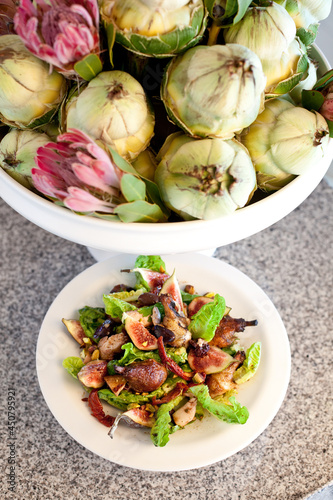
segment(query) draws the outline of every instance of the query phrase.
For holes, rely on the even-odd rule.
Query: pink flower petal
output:
[[[327,120],[332,121],[333,121],[333,99],[326,99],[323,104],[319,110],[319,113],[323,115]]]
[[[74,4],[70,6],[70,10],[74,13],[82,17],[90,27],[95,25],[94,24],[92,18],[89,12],[82,6],[75,3],[76,4]]]
[[[56,38],[56,40],[54,44],[54,48],[57,58],[59,61],[61,65],[66,65],[76,60],[75,57],[74,50],[75,50],[71,42],[62,34],[58,34]]]
[[[95,23],[95,26],[98,27],[99,25],[99,11],[98,2],[95,0],[83,0],[82,2],[83,6],[84,6],[94,19]],[[77,1],[76,3],[81,3],[81,2]]]
[[[56,198],[62,199],[67,196],[66,185],[62,181],[50,174],[44,171],[40,170],[36,168],[32,168],[31,173],[33,183],[36,189],[45,195],[50,196]]]
[[[67,189],[69,194],[64,200],[64,204],[69,208],[75,211],[82,212],[87,212],[102,211],[108,213],[113,213],[113,207],[110,203],[104,202],[95,197],[83,189],[71,187]]]
[[[91,156],[81,151],[77,151],[76,153],[76,157],[79,161],[81,163],[90,167],[92,167],[94,160]]]
[[[110,194],[115,194],[113,190],[106,184],[103,181],[92,169],[85,165],[78,163],[73,163],[72,168],[75,174],[78,178],[81,181],[85,184],[93,187]]]
[[[110,185],[118,189],[120,188],[120,179],[117,174],[116,170],[115,170],[110,162],[107,163],[99,160],[95,160],[92,165],[93,170],[94,170],[99,177],[108,185]]]
[[[81,147],[85,148],[89,143],[93,143],[92,139],[85,133],[80,130],[72,128],[70,128],[66,133],[62,134],[57,137],[57,141],[61,142],[65,142],[72,143],[71,146],[77,148],[77,147]]]

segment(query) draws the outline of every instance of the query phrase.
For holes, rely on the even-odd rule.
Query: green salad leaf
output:
[[[236,370],[233,377],[234,381],[238,384],[246,383],[256,372],[258,368],[260,363],[261,353],[261,342],[255,342],[247,349],[246,353],[246,357],[241,367]]]
[[[189,388],[189,391],[192,392],[202,406],[208,411],[219,419],[224,421],[228,423],[236,423],[245,424],[249,416],[249,413],[246,407],[241,405],[233,395],[229,399],[230,404],[226,404],[222,402],[212,399],[209,394],[209,390],[207,386],[203,384],[202,384]]]
[[[99,398],[105,400],[109,405],[113,406],[122,410],[127,410],[129,405],[135,403],[141,406],[146,403],[150,402],[153,397],[160,398],[164,396],[164,391],[162,387],[161,387],[156,390],[149,393],[139,394],[133,393],[123,389],[117,397],[110,389],[102,389],[98,391]]]
[[[103,300],[105,307],[105,312],[113,318],[121,321],[123,313],[128,311],[138,309],[134,305],[127,301],[119,298],[114,297],[113,294],[103,294]]]
[[[70,374],[75,378],[77,379],[77,375],[80,371],[84,364],[82,359],[78,357],[66,357],[68,358],[64,359],[62,364],[63,366],[68,372]]]
[[[158,409],[156,415],[156,420],[151,430],[151,439],[153,443],[156,447],[164,447],[168,443],[169,439],[169,435],[180,428],[172,423],[170,412],[172,410],[182,401],[183,397],[182,394],[173,400],[167,403],[162,404]]]
[[[100,307],[95,307],[85,306],[79,310],[79,320],[82,327],[85,333],[88,338],[92,338],[97,328],[104,322],[106,318],[106,314],[104,309]]]
[[[198,294],[191,294],[187,292],[185,292],[181,290],[181,295],[183,303],[189,304],[194,298],[200,297],[200,295]]]
[[[112,299],[118,299],[122,300],[126,302],[133,302],[137,301],[137,300],[141,294],[145,293],[147,291],[143,288],[139,289],[127,291],[116,292],[108,294]]]
[[[164,273],[166,268],[165,264],[163,260],[160,256],[156,255],[141,255],[136,258],[136,259],[134,267],[137,268],[143,268],[158,272]]]
[[[200,309],[196,314],[194,314],[188,327],[188,329],[192,334],[192,338],[196,339],[201,338],[208,342],[212,340],[214,336],[216,329],[220,322],[225,312],[226,308],[225,298],[216,293],[213,301],[205,304]]]
[[[124,352],[122,358],[116,360],[112,360],[108,362],[107,368],[110,375],[115,374],[114,366],[126,366],[136,361],[143,361],[149,359],[153,359],[158,362],[161,362],[161,360],[157,350],[147,351],[143,351],[139,349],[132,343],[128,342],[121,347]],[[168,356],[172,359],[178,364],[182,364],[186,363],[187,359],[187,352],[185,347],[180,347],[178,348],[166,348],[166,352]]]
[[[153,307],[157,307],[161,315],[162,320],[163,319],[165,312],[164,307],[161,302],[156,302],[158,303],[148,306],[144,306],[140,308],[138,308],[138,311],[142,316],[147,317],[151,316],[153,311]]]

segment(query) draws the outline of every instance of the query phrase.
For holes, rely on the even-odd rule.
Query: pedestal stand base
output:
[[[104,260],[110,257],[121,254],[119,253],[121,252],[111,252],[97,249],[89,247],[87,247],[87,248],[89,252],[96,261],[99,262]],[[210,256],[212,257],[216,250],[216,248],[212,249],[206,250],[205,251],[195,252],[197,253],[205,255]]]

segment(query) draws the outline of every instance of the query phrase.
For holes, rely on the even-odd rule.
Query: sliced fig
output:
[[[80,381],[85,387],[94,388],[101,388],[105,382],[104,378],[107,374],[107,361],[103,360],[96,360],[88,362],[86,365],[85,364],[79,372],[77,376]]]
[[[113,374],[115,375],[108,375],[104,377],[104,379],[108,386],[117,397],[125,387],[126,385],[126,379],[122,376],[118,374]]]
[[[148,393],[153,391],[160,387],[165,381],[167,377],[167,369],[160,363],[152,359],[142,361],[134,362],[129,365],[124,367],[118,366],[113,366],[117,374],[121,374],[125,379],[130,388],[136,392],[141,393],[146,392]]]
[[[210,345],[208,351],[203,355],[196,355],[196,349],[190,349],[188,356],[188,362],[192,370],[197,372],[202,373],[210,374],[219,372],[223,370],[233,362],[233,357],[227,353],[218,348]]]
[[[127,313],[123,313],[122,321],[123,321],[126,331],[134,344],[138,349],[146,351],[153,350],[158,348],[157,340],[147,329],[142,322],[136,319],[131,315]]]
[[[206,304],[207,303],[212,302],[214,299],[211,297],[200,296],[193,299],[188,305],[187,311],[188,315],[190,318],[200,310],[202,306]]]
[[[68,331],[72,336],[80,345],[84,344],[83,338],[87,337],[86,336],[86,335],[79,321],[80,320],[68,319],[63,318],[62,321],[66,327]]]
[[[169,275],[165,273],[162,273],[154,271],[144,268],[135,268],[131,271],[140,273],[144,281],[148,284],[150,292],[154,292],[160,290],[163,284],[169,277]]]
[[[125,332],[121,332],[108,337],[102,337],[98,343],[98,347],[100,354],[100,358],[104,360],[110,360],[114,359],[115,355],[122,352],[122,347],[125,343],[129,342],[129,336]]]
[[[144,326],[146,327],[151,325],[152,323],[149,316],[144,316],[137,310],[130,310],[125,313],[133,319],[139,322]]]
[[[176,425],[183,427],[194,420],[195,420],[196,407],[197,403],[197,398],[193,397],[192,397],[182,406],[173,413],[172,417]]]
[[[175,270],[174,270],[173,274],[165,281],[161,289],[160,294],[160,295],[165,294],[171,296],[176,305],[176,308],[178,312],[183,312],[183,303],[180,289],[178,281],[176,277]]]

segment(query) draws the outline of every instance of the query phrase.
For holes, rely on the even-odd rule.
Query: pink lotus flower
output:
[[[97,0],[51,0],[47,2],[43,0],[35,0],[34,4],[31,0],[21,0],[14,18],[15,31],[21,38],[26,46],[34,55],[47,62],[61,72],[70,77],[76,74],[73,68],[75,63],[92,53],[99,54],[100,50],[99,43],[99,12]]]
[[[109,155],[84,133],[75,129],[70,129],[68,132],[57,137],[57,143],[51,142],[42,147],[38,148],[35,162],[38,168],[33,168],[31,173],[33,183],[36,189],[47,196],[61,201],[66,207],[78,212],[99,212],[112,213],[121,196],[120,189],[120,180],[123,174],[121,170],[115,165]]]
[[[326,89],[325,96],[325,100],[319,111],[327,120],[332,121],[333,121],[333,85],[331,85]]]

